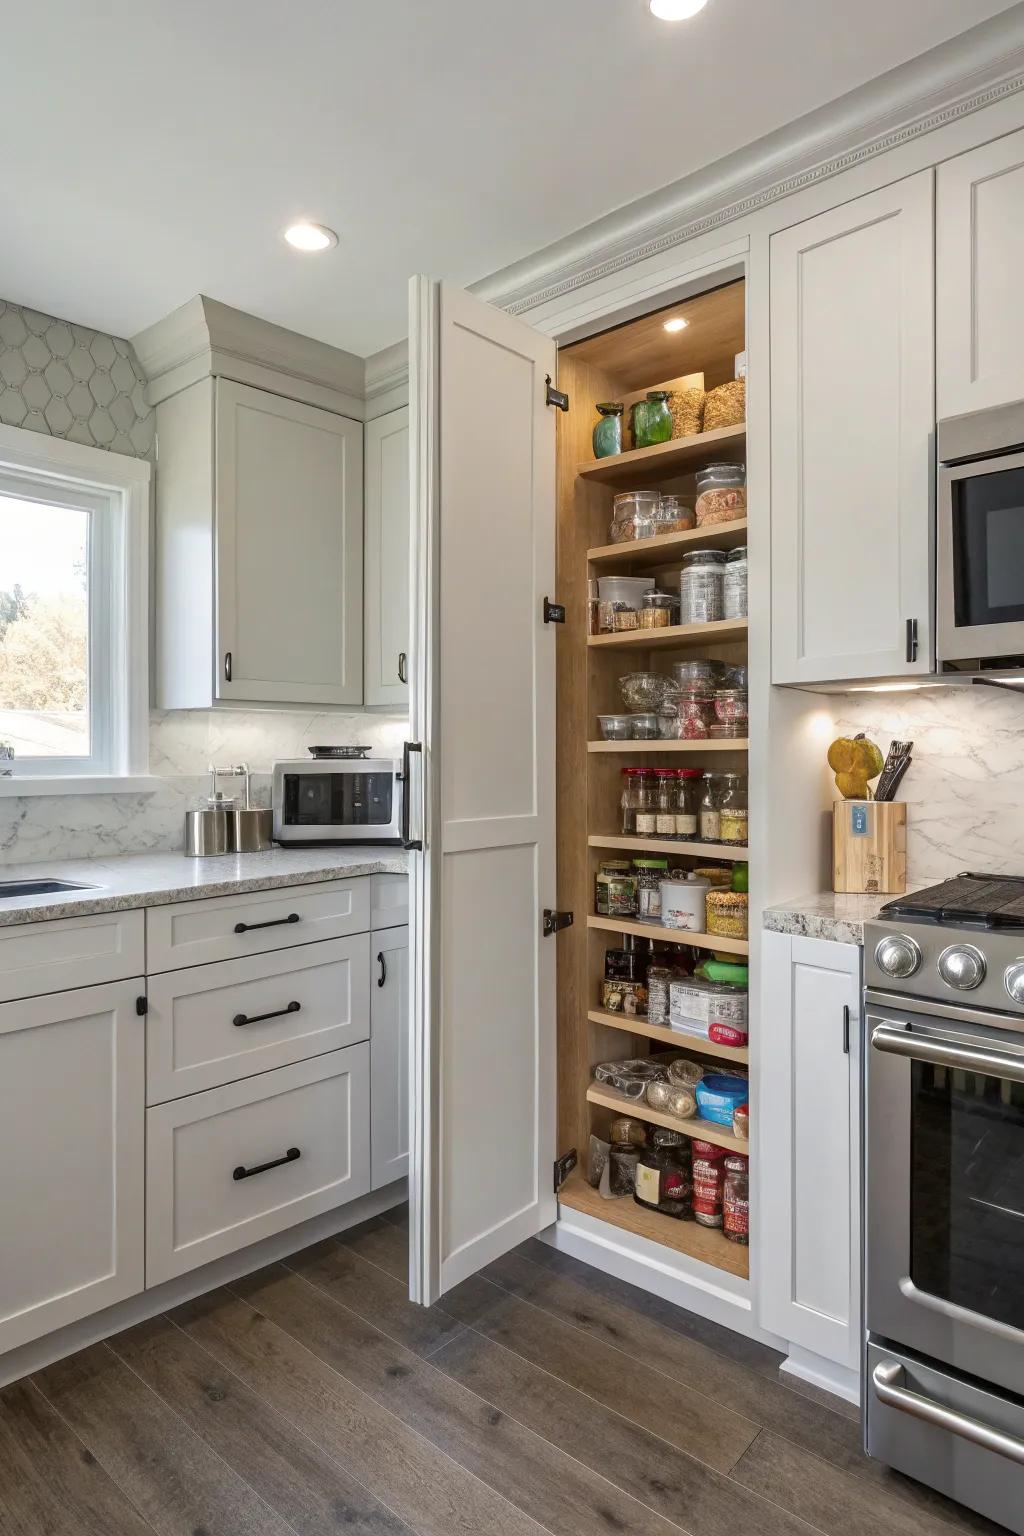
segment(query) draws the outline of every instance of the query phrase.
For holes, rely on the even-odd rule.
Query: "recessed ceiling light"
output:
[[[284,233],[285,240],[295,248],[304,252],[318,252],[338,245],[338,236],[334,231],[323,225],[303,221],[288,227]]]
[[[650,10],[658,19],[675,20],[687,19],[697,14],[707,4],[707,0],[650,0]]]
[[[664,329],[666,332],[673,333],[681,331],[687,327],[689,323],[687,319],[680,317],[675,317],[664,322]]]

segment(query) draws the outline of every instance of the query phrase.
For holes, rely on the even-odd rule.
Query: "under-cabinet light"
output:
[[[688,327],[689,322],[685,318],[679,317],[675,317],[665,322],[663,327],[666,332],[673,333],[681,331]]]
[[[697,14],[707,4],[707,0],[650,0],[650,9],[653,15],[659,18],[672,21],[676,20],[687,19]]]
[[[338,236],[334,231],[323,225],[306,222],[300,222],[288,227],[284,232],[284,239],[296,249],[305,252],[319,252],[338,245]]]

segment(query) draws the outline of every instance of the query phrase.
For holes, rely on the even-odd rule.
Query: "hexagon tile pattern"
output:
[[[0,299],[0,419],[2,423],[141,458],[152,456],[156,416],[144,399],[145,378],[128,342]]]

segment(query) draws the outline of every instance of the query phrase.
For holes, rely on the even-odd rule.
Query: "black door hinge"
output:
[[[148,998],[144,995],[136,997],[136,1012],[139,1017],[148,1015]]]
[[[561,911],[549,909],[544,909],[543,916],[543,936],[550,936],[572,925],[574,920],[574,914],[570,911]]]
[[[552,603],[546,595],[543,601],[543,623],[565,624],[566,619],[566,610],[565,605],[558,603]]]
[[[546,375],[546,404],[557,408],[565,412],[569,411],[569,397],[567,393],[560,391],[553,386],[551,375]]]
[[[572,1149],[554,1162],[554,1192],[557,1194],[568,1176],[577,1165],[578,1159],[576,1148]]]

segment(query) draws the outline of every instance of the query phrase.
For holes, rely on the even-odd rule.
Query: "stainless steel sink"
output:
[[[99,887],[87,884],[56,879],[0,880],[0,898],[22,896],[51,894],[66,891],[89,890],[99,889]]]

